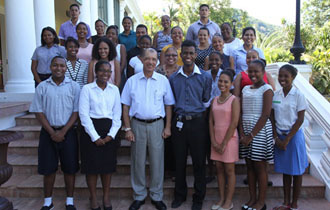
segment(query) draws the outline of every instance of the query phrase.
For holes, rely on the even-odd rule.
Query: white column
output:
[[[49,26],[55,29],[56,31],[55,24],[55,17],[54,0],[34,0],[34,12],[35,28],[36,40],[37,46],[41,46],[41,33],[43,28]]]
[[[123,23],[122,22],[122,21],[124,17],[125,8],[126,6],[126,2],[124,0],[120,0],[120,10],[119,8],[120,12],[120,23]],[[120,26],[120,32],[123,32],[124,29],[123,28],[122,24],[121,24],[120,24],[119,28]]]
[[[97,33],[95,29],[95,22],[98,18],[99,17],[98,14],[98,1],[93,0],[95,1],[90,1],[90,11],[91,11],[90,13],[91,17],[90,26],[92,35],[95,35]]]
[[[91,10],[90,5],[91,7],[91,1],[89,0],[83,0],[82,2],[82,6],[80,6],[80,17],[79,17],[81,21],[86,23],[86,24],[90,25],[91,28],[91,29],[95,26],[91,26],[90,24],[91,22]],[[93,1],[94,3],[94,0]]]
[[[115,24],[114,17],[115,19],[114,12],[114,2],[113,0],[109,0],[108,3],[108,20],[107,20],[109,25],[113,25]]]
[[[7,51],[8,53],[8,80],[5,86],[5,92],[16,93],[33,93],[35,88],[34,87],[34,83],[32,73],[30,69],[31,63],[31,58],[34,51],[36,47],[36,42],[34,16],[33,0],[27,0],[23,1],[19,0],[5,0],[6,22]]]

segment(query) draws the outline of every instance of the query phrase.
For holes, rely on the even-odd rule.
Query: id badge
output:
[[[179,121],[177,121],[176,126],[179,130],[180,132],[183,127],[183,122]]]

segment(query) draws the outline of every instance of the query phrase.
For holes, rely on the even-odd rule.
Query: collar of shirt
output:
[[[137,75],[138,79],[149,79],[147,78],[146,78],[143,71],[141,73],[140,71]],[[155,72],[154,71],[151,77],[152,79],[157,80],[158,78],[157,77],[157,73]]]
[[[223,70],[220,68],[219,69],[216,76],[215,81],[217,81],[220,76],[220,75]],[[213,71],[210,70],[206,71],[206,72],[211,75],[213,81],[214,81],[212,76],[212,72]]]
[[[134,31],[130,30],[130,33],[127,35],[123,32],[122,31],[121,35],[126,36],[135,35],[134,34],[136,33]]]
[[[92,87],[90,88],[96,88],[101,89],[97,84],[95,80],[92,84]],[[110,88],[112,88],[112,86],[108,81],[105,89]]]
[[[194,69],[192,75],[197,74],[201,74],[200,69],[196,66],[198,65],[194,65]],[[179,73],[186,77],[189,77],[184,73],[183,69],[183,65],[178,71],[177,74],[179,74]]]
[[[59,86],[63,85],[65,83],[69,83],[72,81],[67,77],[65,76],[63,81],[57,86]],[[53,85],[57,85],[56,86],[58,85],[53,81],[52,76],[50,77],[45,81]]]
[[[197,22],[198,24],[203,26],[207,26],[213,23],[212,22],[209,18],[207,24],[204,25],[201,21],[202,20],[198,20]]]
[[[244,44],[241,45],[241,46],[236,49],[239,51],[247,52],[244,48]],[[254,45],[253,44],[252,49],[256,50]],[[258,52],[259,52],[259,51],[258,50]]]
[[[81,23],[80,22],[80,19],[77,20],[76,25],[75,25],[72,23],[72,19],[70,19],[70,22],[72,26],[77,26],[77,24]]]
[[[293,85],[292,87],[288,94],[287,93],[287,97],[289,95],[294,95],[296,92],[297,91],[295,87]],[[284,95],[283,88],[281,88],[281,90],[279,94],[284,98],[285,96]]]

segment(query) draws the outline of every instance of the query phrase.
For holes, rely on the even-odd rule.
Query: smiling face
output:
[[[108,44],[102,41],[103,42],[100,42],[98,50],[99,55],[102,60],[107,60],[109,55],[110,51]]]
[[[197,56],[197,54],[195,48],[196,47],[191,46],[187,47],[189,46],[184,46],[183,48],[182,46],[181,57],[183,62],[185,66],[189,66],[194,65],[195,60]]]
[[[153,72],[157,64],[157,53],[156,51],[152,51],[148,49],[147,50],[142,58],[143,67],[143,71],[146,73],[150,73]]]
[[[147,35],[147,31],[145,27],[140,27],[136,28],[136,37],[138,41],[140,37],[144,35]]]
[[[227,24],[225,24],[221,26],[221,33],[225,40],[228,40],[232,38],[233,37],[232,35],[232,31],[231,27]]]
[[[210,55],[209,58],[209,65],[212,71],[216,70],[215,71],[219,70],[220,67],[222,63],[222,61],[219,55],[215,53],[214,53]]]
[[[173,64],[177,63],[178,58],[178,54],[176,50],[172,48],[169,48],[165,53],[165,63],[169,65],[175,65]]]
[[[205,30],[201,29],[203,30],[199,30],[198,35],[199,42],[202,44],[203,43],[204,43],[208,42],[209,36],[208,32],[209,31]]]
[[[108,39],[115,43],[116,43],[117,39],[118,41],[118,36],[116,30],[112,28],[110,29],[109,29],[106,35]]]
[[[231,79],[228,75],[224,74],[221,74],[218,81],[218,87],[221,92],[221,93],[225,93],[229,92],[232,85]]]
[[[278,80],[280,84],[283,88],[291,87],[294,79],[293,75],[287,70],[285,68],[281,68],[283,69],[280,69],[278,77]]]
[[[131,29],[132,23],[130,19],[126,18],[125,18],[122,23],[124,30],[125,31],[130,31]]]
[[[52,74],[52,78],[55,80],[59,80],[63,78],[67,68],[66,66],[66,62],[64,58],[55,58],[51,63],[50,67]]]
[[[204,6],[200,8],[199,13],[201,19],[204,18],[208,18],[210,13],[209,10],[209,8],[205,6]]]
[[[173,41],[173,43],[180,43],[182,42],[183,34],[182,30],[179,28],[175,28],[172,30],[171,37]]]
[[[152,47],[151,46],[151,42],[148,38],[144,38],[140,40],[138,46],[140,47],[138,48],[145,49]]]
[[[161,17],[161,25],[162,25],[164,29],[168,29],[171,25],[171,23],[170,18],[166,15],[165,15]]]
[[[263,76],[265,72],[263,70],[261,66],[261,65],[255,63],[251,63],[248,67],[248,75],[253,84],[255,84],[263,80]]]
[[[76,31],[78,38],[81,38],[86,39],[87,33],[88,32],[87,27],[83,24],[79,24],[77,27]]]
[[[256,38],[254,33],[253,30],[247,30],[243,36],[242,38],[244,42],[244,44],[249,45],[253,45],[254,40],[255,42],[255,38]]]
[[[218,36],[213,36],[212,41],[212,47],[217,51],[218,51],[222,52],[224,47],[224,42],[222,38]]]
[[[112,73],[110,64],[102,64],[96,72],[96,77],[97,81],[101,83],[105,83],[108,82],[111,76],[111,72]]]
[[[253,60],[255,60],[259,59],[259,56],[257,52],[253,51],[248,51],[247,55],[246,56],[246,62],[248,66]]]
[[[76,57],[76,56],[78,52],[79,47],[73,42],[72,41],[68,43],[67,44],[66,48],[67,52],[67,55],[71,57]]]
[[[54,41],[55,36],[53,35],[51,31],[45,30],[44,31],[42,37],[45,43],[48,45],[52,44]]]
[[[103,36],[104,32],[104,23],[102,21],[98,21],[97,23],[96,21],[95,27],[95,31],[96,29],[97,34],[102,34]]]

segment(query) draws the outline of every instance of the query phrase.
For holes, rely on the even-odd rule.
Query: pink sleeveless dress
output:
[[[213,101],[212,107],[212,111],[214,122],[215,141],[220,145],[223,141],[231,122],[232,108],[232,103],[236,96],[232,95],[225,103],[221,104],[217,102],[219,96],[215,97]],[[211,159],[216,161],[220,161],[226,163],[233,163],[239,160],[239,142],[237,129],[236,129],[233,136],[229,141],[227,145],[223,154],[219,154],[211,145]]]
[[[111,84],[115,84],[115,67],[114,60],[113,60],[109,62],[111,66],[111,71],[112,71],[109,81]],[[93,69],[94,77],[94,81],[96,80],[95,67],[96,62],[95,61]]]

